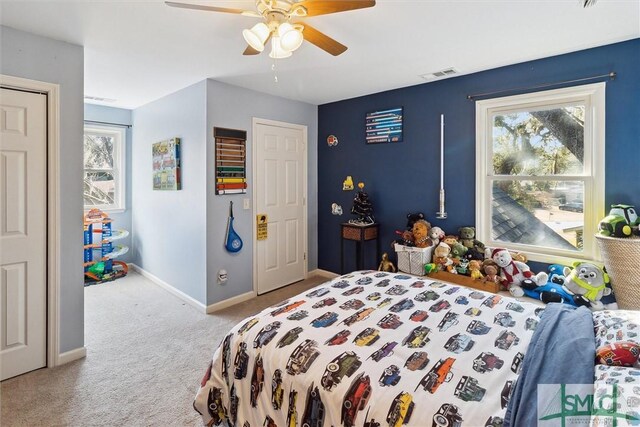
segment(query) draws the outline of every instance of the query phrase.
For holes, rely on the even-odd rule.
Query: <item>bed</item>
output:
[[[506,297],[409,275],[371,271],[360,271],[339,277],[244,320],[231,330],[218,347],[200,385],[193,404],[206,425],[305,427],[336,426],[478,426],[525,425],[515,420],[535,420],[536,385],[542,381],[582,383],[593,383],[595,342],[591,311],[552,303],[547,308]],[[559,328],[560,322],[571,324],[571,328]]]

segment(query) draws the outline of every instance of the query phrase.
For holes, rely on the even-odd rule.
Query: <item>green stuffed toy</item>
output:
[[[458,241],[451,246],[451,257],[454,258],[459,258],[457,259],[463,258],[469,249],[461,243]]]
[[[476,232],[474,227],[462,227],[458,229],[459,238],[459,242],[469,249],[475,249],[480,251],[484,251],[485,247],[483,243],[475,239]]]

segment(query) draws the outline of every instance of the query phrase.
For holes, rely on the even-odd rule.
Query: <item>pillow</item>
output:
[[[618,310],[605,310],[594,312],[593,314],[596,342],[597,349],[606,345],[618,342],[629,341],[640,345],[640,311]]]
[[[611,366],[621,366],[632,367],[638,364],[638,360],[640,356],[640,345],[630,341],[622,341],[620,342],[607,344],[601,347],[596,350],[596,363]]]

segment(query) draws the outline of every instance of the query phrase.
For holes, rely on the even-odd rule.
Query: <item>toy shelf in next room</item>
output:
[[[98,209],[92,209],[84,215],[84,264],[85,286],[111,281],[126,275],[128,271],[128,267],[126,263],[114,259],[127,253],[129,248],[123,245],[114,245],[113,242],[124,238],[128,236],[129,232],[125,230],[112,230],[112,221],[107,214]]]

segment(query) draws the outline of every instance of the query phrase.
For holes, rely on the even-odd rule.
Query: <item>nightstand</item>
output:
[[[344,274],[344,246],[345,240],[356,242],[356,260],[357,270],[363,270],[364,258],[363,244],[368,241],[375,241],[376,245],[376,260],[380,260],[380,244],[378,239],[379,233],[379,224],[375,223],[367,225],[360,225],[348,223],[341,223],[341,251],[340,255],[341,259],[341,266],[340,270],[341,274]]]

